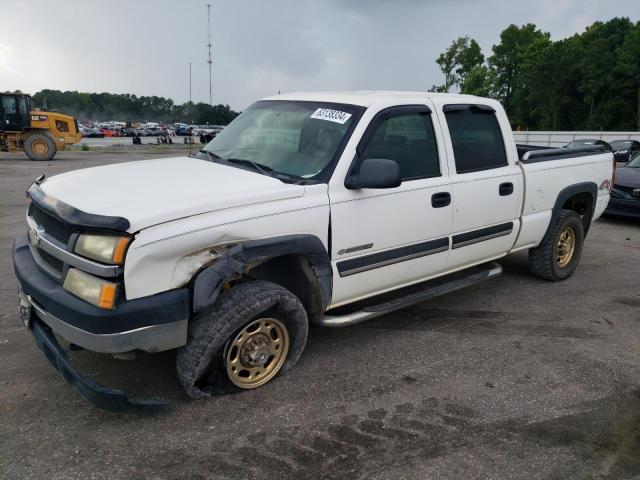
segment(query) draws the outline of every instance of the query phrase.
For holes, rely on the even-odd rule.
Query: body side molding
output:
[[[452,237],[452,249],[460,248],[469,245],[481,242],[502,236],[509,235],[513,229],[513,221],[500,224],[460,234],[457,234]]]
[[[344,277],[389,265],[428,255],[438,253],[449,249],[449,239],[445,237],[437,239],[393,249],[338,262],[337,266],[340,276]]]

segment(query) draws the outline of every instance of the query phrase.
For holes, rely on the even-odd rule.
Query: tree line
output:
[[[218,105],[212,106],[208,104],[187,102],[183,104],[175,104],[172,99],[155,96],[138,96],[130,94],[88,93],[73,91],[63,91],[45,89],[32,96],[32,106],[44,110],[54,110],[73,115],[80,120],[85,120],[145,122],[149,121],[160,122],[179,122],[193,124],[209,124],[226,125],[237,116],[238,112],[233,111],[228,105]]]
[[[527,130],[640,130],[640,22],[634,23],[627,18],[614,18],[606,22],[595,22],[583,32],[561,40],[553,41],[549,33],[542,31],[531,23],[521,26],[511,25],[501,32],[499,43],[493,46],[491,56],[485,57],[477,41],[468,37],[458,37],[436,61],[444,75],[444,84],[432,86],[432,91],[444,92],[455,91],[499,99],[506,109],[514,129]]]

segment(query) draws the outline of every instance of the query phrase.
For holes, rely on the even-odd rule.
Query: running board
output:
[[[460,273],[464,275],[464,271],[448,276],[453,278],[443,283],[433,284],[433,282],[443,279],[437,279],[424,283],[420,290],[416,291],[415,286],[406,288],[413,290],[409,294],[380,303],[366,306],[354,312],[341,315],[332,315],[330,310],[313,323],[327,327],[340,327],[353,325],[436,297],[470,286],[501,275],[503,270],[501,266],[494,262],[477,269],[471,269],[472,273],[461,277]]]

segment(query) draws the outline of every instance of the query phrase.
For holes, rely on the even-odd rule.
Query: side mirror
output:
[[[359,170],[356,174],[349,175],[345,181],[345,187],[348,189],[355,189],[370,188],[377,189],[394,188],[400,186],[402,182],[399,165],[396,161],[387,159],[366,159],[361,162]]]

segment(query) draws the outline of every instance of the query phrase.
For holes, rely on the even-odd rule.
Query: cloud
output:
[[[4,78],[3,82],[6,82],[11,85],[24,76],[22,72],[19,69],[19,62],[15,54],[15,48],[11,46],[0,43],[0,78]],[[2,88],[1,83],[0,88]]]
[[[478,41],[487,55],[498,40],[500,32],[511,23],[520,25],[531,21],[557,38],[573,34],[594,21],[624,15],[638,21],[637,0],[542,0],[538,2],[518,0],[330,0],[313,2],[294,0],[244,0],[213,2],[213,102],[227,103],[237,109],[243,109],[255,99],[290,90],[401,89],[424,90],[443,79],[434,59],[458,36],[469,35]],[[165,0],[110,0],[87,0],[75,3],[73,9],[60,9],[58,3],[47,0],[23,0],[12,5],[9,20],[29,18],[28,36],[21,21],[5,21],[0,29],[0,89],[17,89],[33,92],[44,88],[167,96],[178,102],[187,101],[189,93],[189,60],[192,64],[192,93],[194,101],[208,101],[207,14],[205,2]]]

